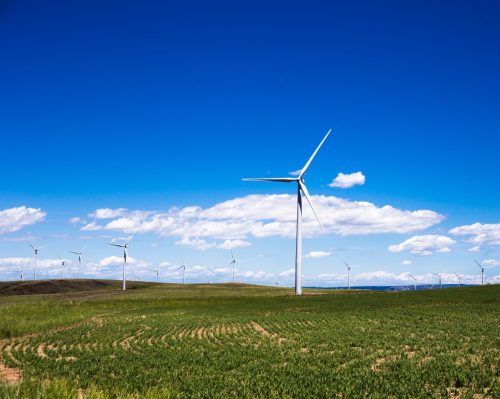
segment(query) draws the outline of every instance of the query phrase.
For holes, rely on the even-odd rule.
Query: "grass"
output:
[[[107,282],[92,291],[42,295],[2,295],[0,290],[0,350],[4,373],[21,372],[22,379],[0,384],[0,398],[15,398],[154,398],[299,397],[388,398],[500,397],[499,364],[500,286],[492,286],[396,293],[365,291],[305,291],[311,295],[295,298],[289,289],[240,285],[205,285],[131,284],[132,289],[124,293],[119,291],[117,282]]]

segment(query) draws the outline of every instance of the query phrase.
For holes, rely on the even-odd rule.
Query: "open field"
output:
[[[499,363],[500,359],[500,286],[491,286],[412,292],[334,291],[306,290],[307,296],[294,298],[290,289],[237,285],[178,285],[143,283],[131,283],[129,292],[123,293],[118,290],[119,282],[96,282],[88,281],[23,283],[29,287],[0,285],[0,398],[143,397],[147,398],[190,397],[284,397],[402,398],[457,397],[463,398],[500,397]],[[10,295],[11,292],[59,292],[64,293],[37,295]],[[87,291],[78,292],[78,283]]]

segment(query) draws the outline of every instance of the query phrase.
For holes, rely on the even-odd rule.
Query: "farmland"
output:
[[[22,286],[0,285],[0,397],[5,398],[78,398],[258,397],[429,398],[458,397],[463,398],[500,397],[499,363],[500,359],[500,286],[469,287],[438,290],[395,292],[306,290],[304,297],[294,297],[290,289],[244,285],[179,285],[144,283],[131,283],[127,293],[120,292],[117,282],[97,283],[83,280],[79,282],[26,283]]]

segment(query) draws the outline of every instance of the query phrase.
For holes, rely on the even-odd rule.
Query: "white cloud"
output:
[[[289,172],[289,175],[295,176],[299,176],[300,175],[301,169],[298,170]]]
[[[69,219],[69,223],[73,224],[84,223],[86,223],[79,217],[73,217]]]
[[[330,253],[332,252],[320,251],[312,251],[310,252],[303,257],[308,258],[313,258],[313,259],[326,257],[332,254]]]
[[[28,208],[25,206],[16,207],[7,209],[0,211],[0,234],[10,233],[15,232],[21,229],[22,227],[35,224],[44,220],[47,213],[38,208]]]
[[[410,260],[403,260],[401,263],[401,265],[411,265],[413,262]]]
[[[451,252],[450,246],[457,242],[448,237],[439,235],[418,235],[410,238],[399,244],[388,246],[389,251],[397,253],[399,252],[408,251],[414,254],[425,255],[429,255],[436,252]]]
[[[361,171],[349,174],[339,173],[336,178],[332,180],[328,187],[348,188],[352,187],[356,185],[362,185],[365,183],[366,179]]]
[[[468,249],[469,252],[480,252],[481,247],[479,245],[475,245],[477,246],[474,246]]]
[[[473,224],[456,227],[450,230],[449,233],[458,236],[471,236],[466,241],[473,244],[480,245],[500,245],[500,223],[494,224],[487,224],[475,223]]]
[[[97,225],[97,223],[93,222],[92,222],[85,225],[80,229],[83,231],[97,231],[102,229],[102,226]]]
[[[498,260],[494,259],[485,259],[487,260],[483,260],[482,264],[488,266],[498,266],[500,263]]]
[[[287,279],[292,277],[295,276],[295,269],[289,269],[287,270],[282,272],[278,274],[279,277]]]
[[[292,195],[251,195],[222,202],[208,208],[195,207],[173,208],[163,212],[134,210],[125,212],[119,217],[101,225],[94,221],[82,227],[82,230],[99,230],[118,231],[128,233],[155,233],[161,236],[178,237],[177,245],[188,245],[200,250],[215,248],[227,249],[248,246],[250,237],[259,238],[278,236],[291,238],[295,237],[296,223],[296,197]],[[304,206],[303,225],[303,234],[307,237],[318,236],[324,234],[355,235],[389,233],[406,233],[422,230],[442,221],[444,217],[436,212],[428,210],[405,211],[388,205],[380,207],[368,202],[346,200],[332,196],[314,196],[313,200],[325,227],[325,232],[321,229],[309,207]]]
[[[88,215],[91,217],[95,219],[110,219],[118,217],[124,215],[127,210],[126,208],[119,208],[115,209],[105,208],[101,208]]]

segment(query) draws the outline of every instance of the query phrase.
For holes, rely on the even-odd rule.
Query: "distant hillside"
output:
[[[49,280],[27,281],[4,282],[0,282],[0,295],[23,295],[46,294],[52,294],[76,292],[89,291],[112,290],[113,289],[119,290],[121,287],[121,281],[113,280],[83,279],[66,279],[62,280]],[[153,285],[153,283],[137,282],[127,282],[127,288],[130,289],[144,288]]]

